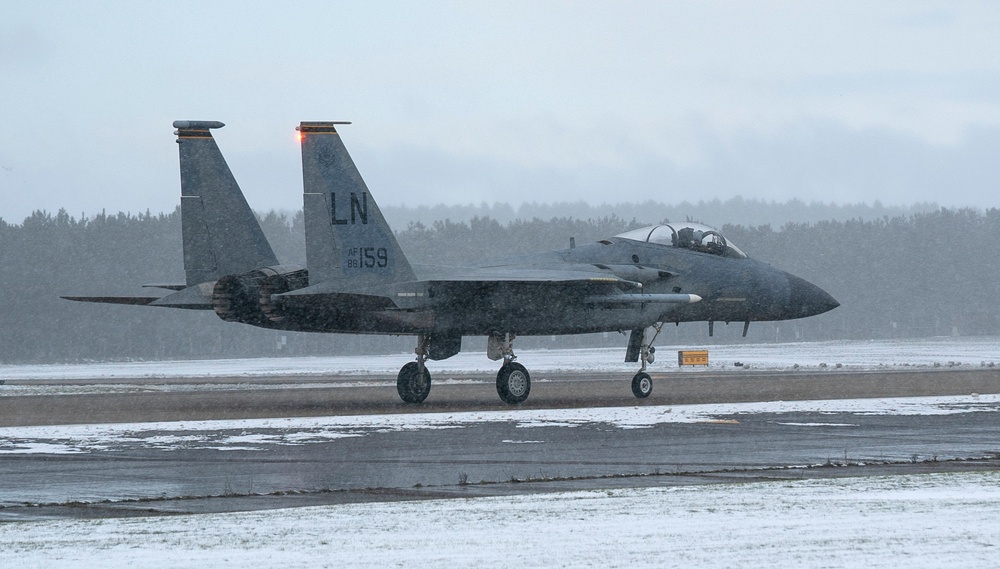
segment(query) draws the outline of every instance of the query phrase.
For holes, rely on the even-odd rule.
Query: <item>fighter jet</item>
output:
[[[425,401],[432,386],[427,360],[444,360],[460,352],[462,336],[486,336],[488,358],[503,361],[495,379],[498,396],[509,405],[527,400],[531,386],[530,371],[517,361],[513,346],[516,336],[577,334],[613,331],[630,331],[625,361],[640,364],[630,384],[635,397],[647,398],[654,388],[646,366],[654,361],[654,341],[666,323],[708,321],[711,334],[713,322],[744,322],[744,337],[751,322],[796,319],[824,313],[840,305],[829,294],[809,282],[751,258],[712,227],[690,222],[653,225],[592,243],[539,254],[463,267],[410,265],[336,129],[347,122],[303,122],[297,127],[302,151],[306,268],[278,264],[210,132],[224,125],[215,121],[175,121],[180,148],[185,285],[157,285],[175,291],[159,298],[65,297],[74,300],[214,310],[223,320],[282,330],[416,336],[415,360],[400,368],[396,390],[405,403]]]

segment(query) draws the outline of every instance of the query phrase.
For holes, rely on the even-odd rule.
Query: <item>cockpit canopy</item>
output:
[[[717,231],[707,226],[697,223],[685,222],[650,226],[617,235],[616,237],[643,242],[656,243],[679,248],[685,248],[704,253],[734,258],[743,258],[747,257],[740,249],[728,241]]]

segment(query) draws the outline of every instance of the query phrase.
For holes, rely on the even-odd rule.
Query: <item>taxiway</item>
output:
[[[0,396],[0,478],[0,519],[19,519],[55,516],[114,516],[209,512],[348,502],[527,493],[624,486],[661,486],[726,481],[998,468],[1000,453],[1000,396],[1000,371],[993,368],[860,372],[738,372],[661,375],[649,400],[632,399],[626,381],[610,374],[546,374],[536,379],[528,403],[514,408],[498,402],[488,375],[475,373],[438,378],[430,399],[418,406],[398,404],[392,378],[189,378],[173,382],[170,390],[155,389],[162,379],[47,381],[51,395]],[[96,393],[59,393],[80,384],[107,390]],[[3,387],[18,390],[16,380]]]

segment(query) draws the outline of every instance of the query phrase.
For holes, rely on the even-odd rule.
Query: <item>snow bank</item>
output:
[[[0,524],[0,567],[176,567],[180,566],[237,567],[481,567],[763,567],[830,566],[933,568],[945,566],[995,567],[1000,537],[1000,473],[991,472],[615,490],[507,497],[343,505],[254,512],[154,518],[44,521]]]

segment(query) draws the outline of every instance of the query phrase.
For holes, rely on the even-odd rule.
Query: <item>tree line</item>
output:
[[[146,283],[182,283],[183,279],[180,213],[102,214],[90,218],[38,211],[18,225],[0,220],[0,283],[4,296],[0,316],[0,363],[243,357],[265,355],[322,355],[413,351],[413,339],[268,331],[221,321],[213,312],[75,303],[60,299],[59,295],[160,295],[160,291],[140,288]],[[994,262],[1000,249],[1000,210],[940,209],[879,218],[787,223],[780,226],[727,224],[720,228],[726,237],[750,255],[820,285],[841,302],[841,307],[825,315],[797,321],[752,324],[747,340],[740,339],[742,325],[716,325],[714,338],[709,338],[706,324],[694,323],[668,327],[664,344],[706,345],[723,342],[797,341],[1000,334],[1000,311],[995,300],[1000,292],[1000,267]],[[396,237],[413,264],[459,265],[568,247],[570,237],[582,244],[666,219],[625,219],[614,214],[586,219],[567,217],[520,219],[507,222],[476,216],[464,221],[410,222]],[[258,217],[281,262],[305,265],[302,214],[270,212]],[[571,337],[519,338],[518,347],[625,346],[626,337],[612,333]],[[485,350],[485,339],[469,338],[464,349]]]

